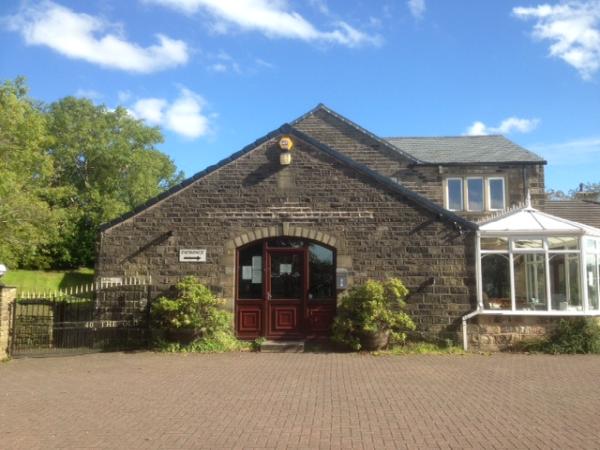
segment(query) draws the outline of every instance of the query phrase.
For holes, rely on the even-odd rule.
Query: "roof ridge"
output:
[[[322,103],[319,103],[318,105],[306,113],[290,122],[290,126],[294,126],[306,118],[320,110],[324,111],[341,121],[347,124],[381,144],[390,150],[400,154],[411,160],[414,163],[421,163],[426,162],[403,150],[398,148],[383,138],[376,135],[372,132],[333,110]]]
[[[450,135],[428,136],[393,136],[383,137],[383,139],[439,139],[444,138],[442,139],[457,138],[479,138],[500,137],[509,140],[505,135],[499,134],[489,134],[487,135]]]

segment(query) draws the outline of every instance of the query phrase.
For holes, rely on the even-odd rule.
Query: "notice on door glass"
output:
[[[252,266],[242,266],[242,280],[251,280],[252,278]]]
[[[255,270],[256,269],[252,269],[252,273],[251,278],[253,284],[258,284],[262,283],[262,271],[261,269]]]
[[[291,274],[292,270],[292,264],[280,264],[280,275],[289,274]]]

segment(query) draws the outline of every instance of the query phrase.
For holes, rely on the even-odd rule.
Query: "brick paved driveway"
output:
[[[55,358],[15,360],[0,366],[0,449],[69,448],[299,448],[600,448],[600,357],[562,357],[517,355],[377,357],[351,354],[243,354],[203,355],[127,354],[118,353]]]

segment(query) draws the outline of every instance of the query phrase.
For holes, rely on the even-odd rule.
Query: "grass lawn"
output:
[[[17,287],[19,291],[52,291],[92,283],[94,276],[94,269],[83,268],[81,269],[66,271],[45,271],[23,270],[9,270],[2,280],[3,284],[10,286]]]

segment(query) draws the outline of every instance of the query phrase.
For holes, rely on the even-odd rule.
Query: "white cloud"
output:
[[[259,31],[271,38],[287,38],[313,42],[325,42],[334,43],[350,47],[357,47],[363,45],[378,45],[382,39],[378,36],[373,36],[358,30],[343,21],[336,22],[333,31],[323,31],[318,29],[297,12],[289,8],[286,0],[238,0],[234,2],[221,0],[144,0],[147,2],[159,4],[179,10],[187,14],[193,14],[201,10],[208,13],[215,20],[214,29],[222,33],[228,32],[230,24],[245,30]]]
[[[426,5],[425,0],[408,0],[407,3],[409,9],[414,18],[418,19],[422,18],[424,14],[426,9]]]
[[[78,88],[74,95],[77,97],[87,98],[91,100],[96,100],[102,98],[103,96],[102,94],[92,89],[86,89]]]
[[[465,134],[471,136],[495,134],[510,134],[515,132],[522,133],[528,133],[534,130],[539,125],[540,121],[539,119],[524,119],[516,117],[509,117],[501,122],[499,126],[495,127],[490,127],[480,121],[475,122],[466,130]]]
[[[600,0],[589,0],[583,1],[571,0],[564,3],[554,5],[544,4],[533,7],[517,7],[512,9],[515,16],[523,20],[534,19],[535,23],[533,30],[533,37],[539,40],[547,40],[551,42],[549,52],[551,56],[559,58],[576,69],[583,79],[590,79],[600,68]]]
[[[121,103],[127,102],[131,97],[131,92],[127,90],[123,91],[119,91],[117,95],[118,101]]]
[[[531,149],[542,156],[547,159],[550,165],[570,166],[595,165],[600,158],[600,137],[592,137],[588,138],[578,139],[560,143],[548,144],[538,144],[530,146]]]
[[[43,1],[37,5],[22,9],[18,14],[5,19],[10,29],[21,33],[27,45],[39,45],[46,46],[61,54],[73,59],[79,59],[106,67],[133,72],[148,73],[184,64],[188,61],[188,50],[185,42],[173,39],[161,34],[156,35],[158,43],[148,47],[142,47],[125,39],[119,32],[119,26],[87,14],[79,13],[50,1]]]
[[[158,98],[144,98],[136,101],[129,111],[134,117],[145,121],[150,125],[157,125],[189,139],[195,139],[204,136],[210,132],[210,123],[209,116],[204,113],[205,102],[201,96],[184,87],[180,87],[180,95],[170,104],[166,99]]]
[[[136,118],[144,120],[151,125],[159,125],[163,122],[164,114],[164,110],[168,104],[167,100],[156,98],[147,98],[136,101],[131,110]]]

